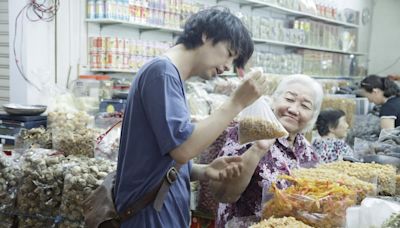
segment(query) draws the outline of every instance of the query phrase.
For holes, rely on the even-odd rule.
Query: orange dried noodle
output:
[[[346,208],[356,204],[356,196],[355,192],[346,187],[330,181],[311,180],[300,178],[295,178],[287,176],[282,176],[281,178],[291,181],[293,185],[286,189],[282,190],[278,189],[275,184],[272,184],[270,191],[274,193],[274,198],[269,201],[264,205],[263,218],[269,218],[272,216],[278,217],[291,216],[309,225],[319,227],[336,227],[341,226],[345,223]]]
[[[275,123],[258,118],[252,118],[250,117],[242,119],[239,123],[239,143],[242,144],[258,140],[267,139],[279,138],[285,136],[287,133],[284,128]]]

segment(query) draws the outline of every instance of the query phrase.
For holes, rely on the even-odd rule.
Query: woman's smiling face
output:
[[[274,112],[279,121],[290,134],[295,134],[300,132],[305,129],[307,125],[312,118],[314,113],[314,92],[307,86],[303,85],[299,83],[294,83],[288,85],[287,89],[278,97],[274,101]]]

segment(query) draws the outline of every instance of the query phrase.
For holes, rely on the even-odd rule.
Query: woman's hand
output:
[[[259,140],[254,143],[253,146],[251,146],[249,150],[252,151],[257,154],[260,159],[266,154],[274,143],[275,143],[276,139],[269,139],[267,140]]]

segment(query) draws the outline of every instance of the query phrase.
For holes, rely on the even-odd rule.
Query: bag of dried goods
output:
[[[92,158],[69,156],[70,164],[64,169],[64,182],[63,191],[60,209],[60,214],[63,219],[59,227],[62,228],[75,228],[84,227],[83,202],[102,182],[105,176],[116,169],[116,163],[108,160]]]
[[[8,155],[1,151],[0,152],[0,227],[12,227],[15,222],[16,206],[16,201],[18,186],[19,181],[21,177],[21,171],[19,161],[19,155],[15,153]]]
[[[368,181],[376,177],[377,177],[377,183],[378,191],[377,189],[378,194],[383,195],[395,195],[396,189],[396,168],[390,165],[385,165],[373,163],[354,163],[342,161],[338,161],[340,162],[335,162],[327,164],[323,164],[318,167],[325,169],[332,169],[338,171],[357,178],[364,181]]]
[[[64,155],[55,151],[46,149],[28,149],[21,158],[22,180],[19,187],[17,199],[17,203],[19,223],[19,227],[52,227],[56,222],[61,202],[63,183],[63,172],[64,166],[67,161]]]
[[[239,143],[243,144],[259,140],[267,139],[271,139],[283,137],[288,136],[288,133],[282,125],[277,119],[270,107],[267,101],[264,97],[261,97],[251,105],[244,109],[239,115],[238,122],[239,120]]]
[[[264,205],[263,218],[291,216],[311,226],[328,228],[333,227],[342,227],[345,223],[346,213],[346,209],[356,203],[356,193],[345,186],[329,181],[311,180],[300,178],[294,178],[287,176],[281,177],[294,183],[293,185],[283,190],[278,189],[275,184],[272,185],[270,191],[274,193],[274,197]]]
[[[314,180],[329,181],[338,183],[351,189],[357,193],[357,202],[359,203],[368,196],[376,196],[377,192],[377,188],[376,184],[375,184],[357,179],[356,177],[350,176],[340,171],[320,167],[316,168],[308,169],[303,168],[294,170],[292,171],[291,175],[297,178],[305,178],[310,180]]]
[[[278,218],[272,217],[267,220],[265,219],[260,222],[249,227],[250,228],[285,228],[289,227],[304,228],[312,228],[312,227],[300,221],[299,221],[292,217],[286,217]]]

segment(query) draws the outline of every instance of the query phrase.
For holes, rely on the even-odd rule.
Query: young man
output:
[[[170,185],[160,211],[156,210],[151,203],[127,220],[122,223],[122,227],[188,227],[190,220],[189,207],[190,189],[189,180],[204,179],[220,180],[238,176],[241,169],[241,157],[222,157],[207,165],[194,165],[189,161],[211,144],[241,110],[252,103],[261,96],[266,87],[266,81],[260,72],[253,73],[246,78],[243,83],[223,106],[208,118],[195,124],[191,123],[184,90],[184,81],[194,75],[209,79],[229,69],[234,62],[237,67],[243,67],[252,54],[254,47],[249,33],[240,20],[226,9],[222,8],[209,8],[195,14],[186,22],[183,33],[179,38],[176,45],[166,52],[164,56],[156,58],[142,67],[133,81],[128,98],[128,103],[123,122],[117,171],[117,176],[115,190],[115,202],[117,210],[121,213],[158,186],[165,176],[168,170],[177,163],[181,164],[177,180]]]

